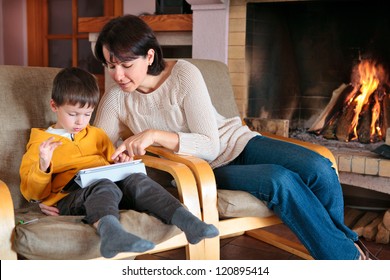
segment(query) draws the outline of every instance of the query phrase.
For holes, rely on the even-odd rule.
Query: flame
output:
[[[377,134],[380,136],[382,136],[381,129],[377,124],[380,117],[380,103],[379,98],[376,94],[375,99],[375,103],[372,109],[372,113],[371,128],[371,136]]]
[[[382,66],[378,65],[373,61],[369,60],[362,60],[359,65],[358,69],[360,77],[360,90],[361,94],[360,94],[355,98],[354,102],[356,102],[355,110],[355,114],[351,124],[353,128],[353,135],[352,139],[357,137],[357,127],[360,114],[364,105],[368,103],[369,99],[372,94],[377,88],[380,82],[379,77],[383,71]],[[380,129],[377,125],[380,113],[380,106],[378,98],[375,98],[375,104],[372,111],[371,128],[371,136],[378,132],[378,128],[380,133]]]

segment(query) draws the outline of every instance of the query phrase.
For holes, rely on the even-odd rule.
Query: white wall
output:
[[[229,0],[185,0],[190,3],[193,11],[193,34],[192,57],[194,58],[219,60],[227,65],[228,60],[228,39],[229,17]]]

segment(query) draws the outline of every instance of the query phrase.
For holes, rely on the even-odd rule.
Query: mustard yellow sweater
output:
[[[66,193],[61,193],[62,188],[68,183],[79,170],[87,168],[105,165],[112,163],[111,156],[115,150],[114,146],[102,129],[91,126],[87,126],[86,128],[75,135],[74,141],[64,137],[46,132],[45,129],[34,128],[31,130],[30,139],[27,145],[26,152],[23,156],[20,169],[21,183],[20,189],[24,197],[29,201],[33,200],[40,201],[47,205],[54,205],[66,195]],[[44,141],[54,136],[56,141],[62,141],[62,144],[54,150],[52,160],[48,172],[41,171],[39,168],[39,145]]]

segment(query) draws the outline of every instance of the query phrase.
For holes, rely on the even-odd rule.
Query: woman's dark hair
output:
[[[148,74],[153,75],[159,75],[165,68],[165,62],[163,56],[161,47],[152,30],[141,18],[133,15],[124,15],[111,20],[104,26],[99,35],[95,47],[95,55],[97,59],[105,65],[107,64],[103,54],[103,46],[110,52],[110,61],[114,58],[118,59],[120,61],[131,61],[141,56],[146,58],[147,52],[151,49],[153,49],[155,53],[154,61],[148,68]]]
[[[55,77],[53,81],[52,96],[53,101],[59,106],[66,104],[76,105],[79,104],[82,108],[86,105],[91,108],[95,108],[98,104],[100,98],[100,94],[98,85],[97,80],[92,74],[86,71],[79,68],[73,67],[69,67],[61,70]]]

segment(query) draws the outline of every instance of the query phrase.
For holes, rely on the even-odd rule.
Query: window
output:
[[[28,66],[60,67],[60,68],[73,66],[82,68],[96,75],[99,80],[99,85],[104,91],[104,70],[102,66],[93,56],[90,43],[88,39],[88,33],[78,33],[78,17],[118,16],[123,14],[123,0],[28,0],[27,5],[28,45]]]

